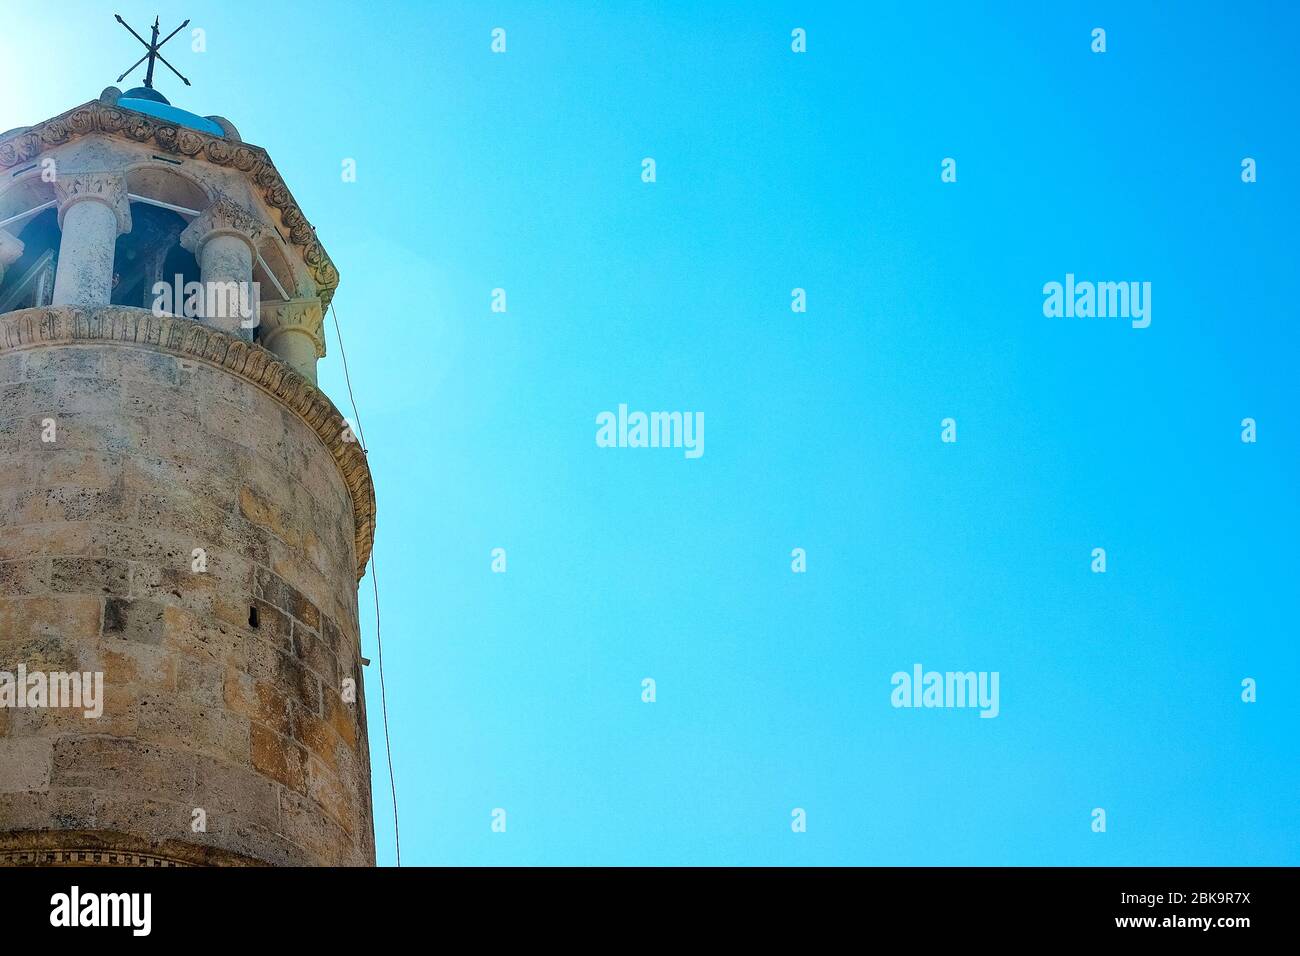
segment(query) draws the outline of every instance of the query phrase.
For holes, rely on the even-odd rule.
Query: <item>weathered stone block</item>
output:
[[[129,794],[151,794],[162,799],[187,802],[193,795],[195,758],[186,747],[166,747],[145,740],[94,736],[64,736],[55,742],[50,783],[62,787],[85,787],[102,791]]]
[[[115,640],[114,635],[106,634],[104,642],[98,647],[83,653],[81,664],[83,670],[101,671],[107,687],[131,686],[149,690],[169,690],[175,688],[178,661],[183,659],[174,654],[167,648],[145,642]]]
[[[338,664],[331,650],[315,631],[310,630],[300,622],[294,622],[293,651],[295,656],[299,661],[319,675],[325,687],[337,688],[339,684],[339,671]]]
[[[241,515],[252,524],[268,531],[293,548],[301,547],[302,534],[297,525],[296,516],[288,510],[280,507],[253,488],[247,485],[240,489],[239,502]]]
[[[247,635],[237,628],[220,620],[202,617],[186,609],[168,606],[164,610],[164,633],[163,646],[170,652],[180,655],[191,655],[211,663],[238,668],[246,667],[246,649]]]
[[[361,680],[357,677],[357,703],[345,701],[337,691],[327,693],[323,695],[325,718],[339,739],[355,752],[358,746],[358,721],[364,718],[364,700],[361,690]]]
[[[177,360],[171,355],[147,349],[122,348],[104,350],[102,357],[102,373],[107,380],[142,384],[141,394],[156,394],[164,390],[170,395],[173,390],[159,389],[158,385],[173,385],[177,379]],[[177,394],[188,394],[175,389]]]
[[[234,668],[227,668],[223,676],[223,699],[225,707],[233,713],[244,716],[282,736],[291,736],[290,701],[271,684],[263,681],[255,681],[246,674]]]
[[[51,792],[27,791],[3,792],[0,788],[0,821],[5,829],[37,831],[48,828],[77,830],[92,829],[95,824],[93,800],[94,791],[87,789],[64,789]]]
[[[68,522],[53,521],[40,524],[6,527],[0,535],[0,561],[15,561],[52,555],[75,556],[88,553],[91,540],[91,526],[86,522]]]
[[[91,346],[69,346],[38,349],[27,352],[26,379],[31,380],[46,378],[53,378],[64,381],[77,376],[97,378],[102,377],[103,368],[102,359],[103,349]]]
[[[51,589],[56,592],[76,593],[121,594],[129,592],[129,568],[127,562],[101,558],[53,558],[51,573]]]
[[[141,736],[168,747],[183,748],[194,754],[204,754],[247,764],[249,758],[250,723],[248,719],[225,710],[223,706],[193,705],[177,696],[163,693],[141,694],[138,718]]]
[[[151,645],[160,645],[164,632],[164,606],[148,600],[113,597],[106,600],[104,610],[103,634],[105,638],[111,638]]]
[[[0,386],[21,382],[25,377],[24,355],[20,352],[0,355]]]
[[[293,648],[292,638],[293,620],[288,615],[272,604],[259,598],[253,598],[250,607],[250,623],[252,609],[257,611],[257,629],[259,638],[287,652]]]
[[[339,825],[321,811],[320,805],[312,798],[292,792],[284,792],[281,801],[281,828],[286,837],[295,844],[307,847],[313,855],[333,866],[362,866],[370,863],[363,848],[347,835]]]
[[[0,737],[0,792],[43,791],[49,787],[53,741],[49,738],[38,737]]]
[[[146,598],[161,605],[182,607],[202,615],[209,615],[212,611],[215,594],[222,588],[222,583],[214,573],[191,571],[189,565],[165,567],[133,562],[130,566],[130,594],[136,598]]]
[[[48,453],[29,458],[26,480],[36,486],[69,485],[80,489],[111,490],[121,478],[121,460],[119,456],[86,449],[52,448]]]
[[[318,630],[320,626],[320,610],[299,590],[278,576],[264,568],[258,568],[256,572],[254,590],[255,595],[288,613],[314,630]]]
[[[93,639],[100,633],[102,598],[87,596],[59,595],[9,598],[0,596],[0,644],[17,643],[35,639],[44,640],[65,639],[71,643]]]
[[[193,657],[185,656],[176,659],[175,691],[179,700],[189,706],[202,708],[225,709],[224,686],[224,677],[227,667]]]
[[[156,794],[108,792],[101,791],[94,794],[93,803],[96,829],[140,834],[157,841],[189,838],[193,800],[171,801],[159,799]]]
[[[279,824],[279,785],[248,768],[200,755],[196,761],[195,805],[207,810],[209,831],[220,829],[224,820],[237,820],[243,825],[252,825],[275,831]]]
[[[293,791],[306,793],[307,752],[301,745],[254,722],[251,726],[251,750],[253,767],[261,773]]]
[[[49,559],[22,560],[20,561],[0,562],[0,595],[27,595],[48,592],[50,586],[51,568]]]

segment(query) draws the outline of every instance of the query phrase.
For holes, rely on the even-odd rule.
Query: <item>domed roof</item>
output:
[[[152,88],[140,87],[124,92],[117,101],[118,106],[201,131],[214,136],[225,137],[225,131],[221,126],[212,120],[172,106],[164,96]]]
[[[150,100],[170,106],[170,103],[163,94],[150,87],[136,87],[121,95],[128,98]]]

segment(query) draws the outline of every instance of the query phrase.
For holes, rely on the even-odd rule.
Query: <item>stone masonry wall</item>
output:
[[[51,334],[17,336],[0,316],[0,671],[103,671],[105,705],[99,720],[77,710],[0,708],[0,862],[31,860],[33,850],[119,849],[184,862],[374,865],[374,847],[357,610],[356,498],[320,431],[265,388],[211,358],[214,330],[180,344],[180,319],[151,324],[142,310],[101,310],[104,321],[141,323],[136,334],[82,336],[75,310],[45,310],[35,322],[53,323]],[[194,809],[206,811],[207,833],[191,831]],[[344,679],[356,681],[356,703],[343,701]],[[206,554],[206,571],[194,571],[195,548]]]

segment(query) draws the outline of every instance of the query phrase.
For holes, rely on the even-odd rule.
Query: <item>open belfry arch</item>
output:
[[[116,88],[51,120],[0,134],[0,672],[103,674],[102,715],[48,706],[0,706],[0,863],[373,865],[374,845],[357,594],[373,542],[376,500],[365,454],[338,409],[316,386],[316,362],[325,355],[323,320],[340,276],[265,150],[243,142],[231,122],[178,110],[148,85],[124,94]],[[258,290],[256,321],[159,307],[158,283],[171,284],[233,283]]]
[[[130,283],[141,308],[150,305],[154,282],[174,280],[166,271],[165,253],[178,247],[192,254],[205,281],[257,282],[261,293],[261,322],[251,337],[314,382],[316,361],[326,354],[322,317],[338,284],[338,272],[264,150],[241,142],[234,126],[224,119],[193,117],[195,128],[136,111],[146,109],[183,119],[191,116],[173,108],[155,91],[141,89],[126,95],[111,87],[98,99],[34,127],[7,132],[0,141],[0,308],[12,312],[14,306],[111,304],[129,270],[142,270],[147,283]],[[171,219],[135,246],[128,241],[141,214],[150,221]],[[55,261],[62,263],[62,281],[40,283],[41,276],[53,277]]]

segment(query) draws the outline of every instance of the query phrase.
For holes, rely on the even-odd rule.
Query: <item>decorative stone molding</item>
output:
[[[131,231],[132,223],[125,177],[119,173],[103,172],[61,173],[54,184],[55,194],[58,205],[58,223],[62,229],[68,211],[77,203],[83,201],[98,201],[108,206],[116,215],[118,234],[125,234]]]
[[[302,333],[312,341],[317,359],[326,357],[326,349],[323,324],[323,311],[319,299],[310,298],[276,302],[265,302],[260,305],[260,332],[264,346],[275,352],[275,340],[287,332]]]
[[[0,229],[0,282],[3,282],[7,267],[19,259],[25,250],[25,246],[23,242],[5,230]]]
[[[265,202],[279,213],[281,227],[287,232],[290,242],[300,248],[302,257],[317,284],[323,305],[327,307],[339,282],[339,274],[264,148],[212,135],[96,99],[33,127],[11,131],[0,138],[0,168],[7,169],[30,162],[48,149],[90,134],[105,134],[144,144],[165,153],[185,157],[201,156],[202,160],[241,171],[260,189]]]
[[[191,867],[196,866],[263,866],[260,861],[215,847],[170,840],[157,844],[117,831],[55,830],[51,831],[19,831],[0,833],[0,867],[29,866]]]
[[[193,864],[173,860],[162,856],[124,851],[85,849],[42,849],[16,850],[0,850],[0,867],[18,867],[25,866],[48,867],[68,866],[85,867],[101,866],[112,867],[187,867]]]
[[[257,257],[257,245],[269,232],[269,226],[254,212],[225,196],[220,196],[214,202],[186,227],[180,236],[180,244],[198,258],[201,254],[203,246],[212,239],[221,236],[233,236],[247,243],[253,258]]]
[[[248,381],[281,402],[312,428],[335,460],[352,499],[358,581],[364,574],[373,546],[376,510],[374,487],[365,454],[340,412],[322,391],[265,348],[188,319],[155,315],[148,310],[116,306],[93,308],[66,307],[22,310],[0,316],[0,354],[49,345],[98,344],[151,348],[217,367]]]

